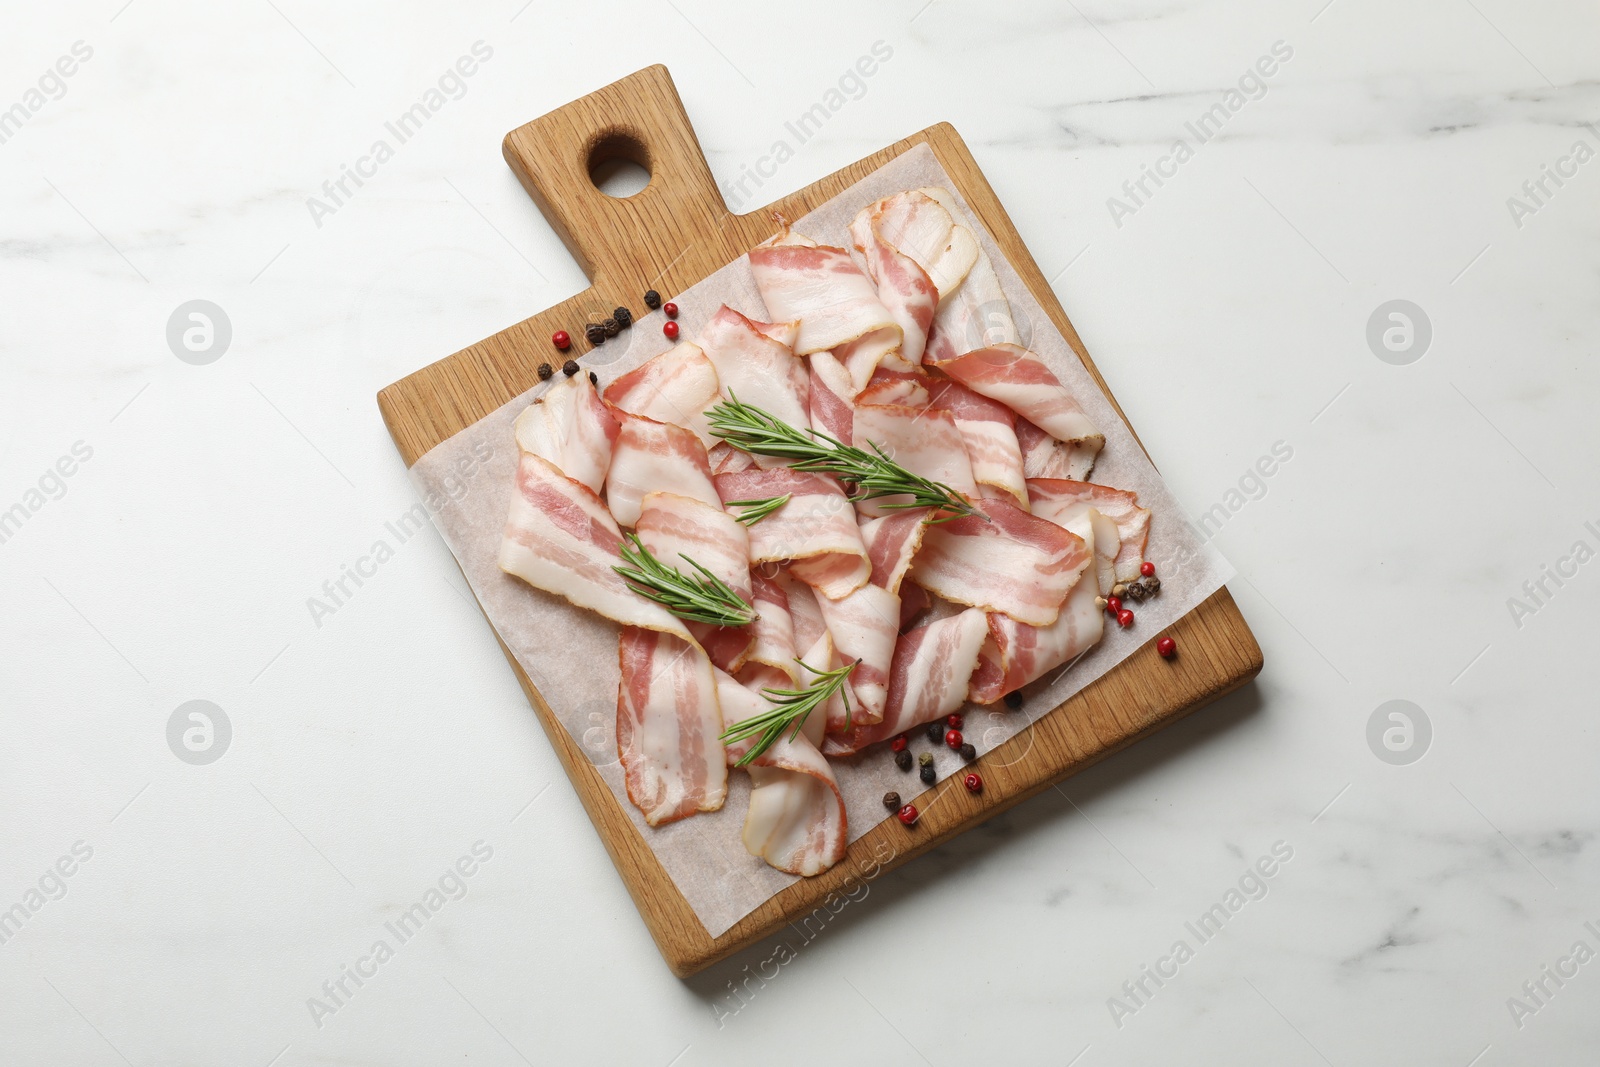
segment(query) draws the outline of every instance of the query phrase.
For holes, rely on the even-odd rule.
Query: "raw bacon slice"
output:
[[[999,611],[1029,625],[1047,626],[1055,621],[1069,590],[1092,561],[1083,540],[1054,523],[1026,513],[1003,498],[985,499],[979,503],[988,520],[981,516],[962,517],[929,527],[912,567],[912,579],[945,599],[989,611]]]
[[[795,875],[814,876],[828,869],[844,857],[847,843],[847,820],[844,802],[831,767],[806,735],[790,740],[787,735],[750,764],[752,791],[742,837],[748,851],[778,869]],[[728,726],[767,710],[771,704],[765,697],[723,674],[716,681]],[[730,761],[737,758],[738,749],[728,749]]]
[[[671,423],[693,430],[708,450],[719,442],[710,432],[706,411],[718,397],[720,385],[716,369],[703,350],[691,342],[685,341],[621,376],[605,388],[605,401],[617,409],[665,423]]]
[[[832,353],[821,352],[810,355],[809,405],[810,427],[826,434],[849,446],[853,441],[854,401],[857,391],[848,371]]]
[[[1078,442],[1069,444],[1058,441],[1025,419],[1017,418],[1015,432],[1022,454],[1024,479],[1047,478],[1086,480],[1093,468],[1099,449],[1093,442]]]
[[[742,471],[755,466],[754,458],[750,454],[719,440],[709,451],[708,456],[710,468],[714,474]]]
[[[786,572],[780,572],[777,579],[787,592],[794,635],[795,648],[810,648],[827,629],[819,604],[821,599],[810,586]]]
[[[970,389],[1005,405],[1060,441],[1071,443],[1082,442],[1098,452],[1105,440],[1066,388],[1038,355],[1015,344],[1000,344],[972,351],[955,358],[934,363],[938,368]]]
[[[878,297],[876,286],[844,249],[816,244],[803,236],[787,231],[749,251],[748,257],[754,279],[770,315],[778,321],[799,323],[798,335],[793,347],[797,356],[837,349],[878,331],[899,332],[897,323]],[[870,375],[870,370],[857,380],[863,385]]]
[[[880,201],[860,211],[850,226],[852,241],[864,257],[868,273],[876,284],[878,296],[903,333],[898,357],[910,366],[920,363],[939,298],[939,289],[927,271],[918,261],[885,238],[879,226],[886,201]],[[898,194],[902,198],[918,194]],[[939,211],[938,205],[928,200]]]
[[[870,448],[874,444],[896,462],[914,473],[943,483],[970,498],[978,495],[965,445],[949,411],[898,405],[862,405],[856,407],[854,429],[857,447]],[[895,509],[889,506],[899,502],[908,502],[910,498],[902,495],[860,501],[857,506],[863,515],[877,516],[891,513]]]
[[[1063,527],[1089,507],[1096,509],[1116,524],[1120,541],[1114,564],[1116,580],[1130,581],[1138,577],[1148,539],[1151,511],[1138,506],[1136,494],[1086,482],[1054,479],[1032,479],[1027,484],[1035,513]]]
[[[748,604],[754,602],[748,558],[749,544],[745,526],[718,506],[670,493],[655,492],[644,495],[636,529],[642,543],[663,563],[691,575],[696,572],[685,560],[692,559],[723,581]],[[754,638],[749,627],[719,627],[700,622],[688,622],[686,626],[718,667],[731,672],[740,669]]]
[[[949,411],[965,445],[975,482],[981,486],[992,486],[1007,493],[1026,511],[1029,506],[1024,477],[1024,459],[1015,427],[1016,417],[1012,410],[949,379],[930,379],[930,402],[932,406]]]
[[[758,327],[766,326],[780,330],[780,337],[787,337],[795,332],[786,325],[756,323],[724,304],[700,331],[699,343],[714,367],[724,396],[735,396],[742,402],[761,408],[788,424],[802,430],[809,426],[806,399],[809,386],[806,367],[781,340],[775,340]],[[756,457],[757,465],[776,465],[776,461],[765,461],[764,457]]]
[[[584,375],[558,380],[544,394],[518,416],[513,426],[519,449],[545,459],[559,471],[596,493],[600,491],[610,464],[619,426]]]
[[[979,665],[970,682],[968,699],[979,704],[989,704],[1077,658],[1103,637],[1106,612],[1095,603],[1101,589],[1093,573],[1087,572],[1074,585],[1056,621],[1048,627],[1028,626],[997,612],[988,614],[989,636],[980,655]],[[1098,534],[1108,526],[1113,549],[1116,545],[1114,525],[1105,519],[1103,525],[1093,522],[1099,514],[1091,509],[1072,520],[1071,529],[1097,557],[1101,547]]]
[[[861,524],[861,534],[867,548],[871,569],[870,582],[893,593],[900,593],[902,583],[922,542],[929,516],[928,509],[913,509],[896,512],[887,516],[866,521]]]
[[[763,471],[755,469],[716,476],[715,485],[724,500],[754,500],[789,495],[790,500],[749,528],[751,563],[793,561],[789,571],[833,600],[846,595],[867,582],[871,570],[850,502],[833,479],[820,474],[778,467]]]
[[[509,513],[498,555],[500,569],[541,590],[558,595],[576,605],[623,624],[671,634],[687,640],[691,637],[681,621],[660,606],[636,594],[612,568],[623,563],[620,555],[621,533],[602,501],[587,487],[563,474],[548,461],[525,452],[520,458]]]
[[[723,729],[713,665],[697,646],[667,635],[634,627],[624,627],[619,644],[620,675],[616,731],[629,799],[641,810],[648,825],[654,826],[721,807],[726,796],[727,766],[720,735]]]
[[[751,637],[751,644],[744,663],[764,665],[784,672],[791,684],[797,680],[795,659],[797,655],[794,627],[790,612],[789,598],[784,586],[774,579],[766,577],[758,571],[750,571],[750,579],[758,618],[747,627]]]
[[[893,405],[921,408],[928,406],[930,400],[929,379],[921,371],[909,372],[893,371],[880,366],[870,382],[856,397],[856,404]]]
[[[1021,344],[1021,338],[999,279],[986,253],[980,248],[965,278],[953,292],[942,294],[923,359],[926,365],[953,359],[968,352],[999,344]],[[936,197],[950,195],[942,190],[928,190]],[[953,199],[944,205],[953,212]]]
[[[818,605],[841,662],[860,660],[848,679],[855,701],[850,714],[850,722],[864,725],[881,721],[885,707],[890,668],[894,656],[900,621],[900,597],[895,593],[870,582],[838,600],[819,598]],[[829,715],[827,727],[830,731],[844,730],[846,723],[845,708],[841,706]]]
[[[932,598],[922,587],[913,582],[904,582],[900,588],[901,608],[899,628],[902,634],[911,628],[911,624],[932,606]]]
[[[824,752],[829,756],[845,755],[956,711],[965,701],[971,676],[988,633],[985,612],[969,609],[917,628],[902,636],[895,651],[884,718],[881,722],[830,735],[824,740]]]
[[[617,410],[620,429],[606,481],[607,502],[616,521],[623,527],[632,527],[638,522],[642,497],[651,491],[666,491],[721,507],[713,484],[706,450],[692,430]]]
[[[947,189],[925,188],[895,194],[867,207],[851,224],[852,240],[865,252],[865,219],[870,216],[874,237],[912,260],[926,273],[941,299],[957,289],[978,260],[980,248],[972,231],[956,222],[949,208],[941,200],[954,202]]]

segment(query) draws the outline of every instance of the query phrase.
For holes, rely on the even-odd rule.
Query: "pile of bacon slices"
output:
[[[784,872],[814,876],[837,862],[846,851],[846,816],[832,761],[973,703],[988,704],[1072,660],[1101,639],[1106,614],[1095,600],[1139,573],[1151,517],[1133,494],[1085,481],[1105,440],[1043,359],[1023,347],[993,266],[944,189],[902,191],[866,207],[849,227],[854,251],[822,245],[788,229],[748,253],[749,264],[766,307],[760,322],[723,305],[700,333],[597,391],[584,374],[558,380],[515,422],[521,460],[499,557],[503,571],[621,624],[616,735],[629,796],[651,826],[722,807],[731,767],[752,742],[725,746],[718,735],[770,706],[762,690],[803,688],[817,672],[857,661],[842,692],[748,766],[752,790],[742,838],[749,851]],[[957,518],[851,498],[854,486],[734,449],[714,434],[707,412],[728,397],[863,449],[876,445],[907,469],[956,489],[979,513]],[[625,528],[667,565],[693,559],[738,592],[759,616],[742,628],[686,622],[638,593],[617,573]],[[723,503],[785,496],[788,502],[747,527]]]

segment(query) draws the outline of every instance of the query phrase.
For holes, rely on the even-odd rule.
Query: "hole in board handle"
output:
[[[621,199],[631,197],[647,188],[652,179],[649,151],[638,138],[626,131],[612,131],[601,136],[590,149],[587,164],[592,183],[602,192],[611,197]]]

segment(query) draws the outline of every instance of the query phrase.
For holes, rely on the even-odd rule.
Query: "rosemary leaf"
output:
[[[628,533],[620,549],[625,565],[612,568],[626,580],[635,592],[661,605],[674,615],[684,619],[719,626],[743,626],[757,620],[757,612],[728,585],[694,560],[686,556],[681,557],[699,576],[686,575],[656,558],[634,533]]]
[[[780,508],[790,500],[792,494],[784,494],[780,496],[761,499],[733,501],[726,502],[726,506],[731,508],[736,507],[746,509],[737,516],[738,521],[747,526],[752,526]]]
[[[815,680],[804,689],[762,689],[773,706],[728,728],[719,737],[726,745],[757,737],[756,743],[736,761],[736,766],[746,766],[763,754],[781,739],[787,730],[791,740],[800,733],[808,716],[836,693],[842,693],[848,716],[849,708],[849,691],[844,686],[859,659],[833,670],[818,671],[798,659],[798,663],[814,676]]]

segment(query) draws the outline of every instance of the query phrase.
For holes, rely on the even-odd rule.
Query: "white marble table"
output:
[[[0,514],[10,516],[0,548],[0,932],[0,1061],[9,1064],[678,1064],[844,1061],[895,1064],[1575,1064],[1596,1062],[1600,987],[1594,659],[1600,598],[1600,434],[1597,11],[1593,4],[1458,0],[1417,3],[810,3],[793,19],[730,0],[653,3],[315,6],[302,1],[13,3],[0,44],[0,277]],[[769,946],[687,983],[667,973],[437,536],[392,533],[413,495],[372,402],[378,387],[581,288],[584,280],[499,157],[505,130],[656,60],[669,63],[719,179],[753,207],[939,119],[963,132],[1175,491],[1240,571],[1231,587],[1267,653],[1258,684],[881,880],[814,941]],[[207,765],[176,759],[168,723],[192,699],[221,708],[231,736],[192,737]],[[875,46],[889,55],[803,143],[788,128]],[[168,319],[192,299],[222,308],[232,337],[192,335],[188,362],[168,346]],[[387,927],[442,879],[451,898],[403,941]],[[467,61],[402,144],[387,129],[463,58]]]

